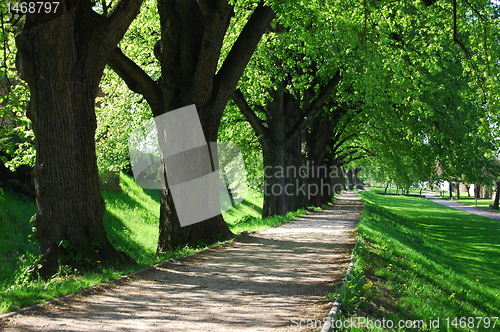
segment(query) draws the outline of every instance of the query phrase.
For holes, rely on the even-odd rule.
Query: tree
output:
[[[102,74],[110,52],[114,49],[139,11],[142,0],[120,1],[108,15],[99,15],[92,9],[93,3],[88,0],[60,1],[49,14],[44,12],[26,15],[23,31],[16,39],[17,49],[17,65],[20,77],[28,83],[31,93],[28,111],[36,138],[35,186],[37,205],[37,211],[34,223],[36,238],[40,245],[39,275],[50,275],[56,272],[58,264],[85,265],[100,261],[104,263],[117,261],[132,262],[127,255],[114,249],[107,238],[103,224],[104,202],[100,194],[94,139],[96,124],[94,102]]]
[[[265,42],[261,43],[237,89],[233,94],[233,100],[247,120],[252,126],[261,143],[264,163],[264,200],[263,217],[274,215],[281,215],[306,205],[308,194],[304,192],[305,174],[298,174],[298,170],[305,167],[302,152],[304,131],[315,117],[320,114],[326,101],[337,90],[342,78],[340,73],[342,64],[335,55],[341,52],[338,39],[332,37],[336,21],[331,19],[342,11],[336,9],[336,1],[327,1],[328,5],[320,1],[311,1],[307,3],[284,2],[271,31],[265,37]],[[293,174],[289,177],[286,170],[291,170]]]
[[[245,20],[249,12],[250,14],[234,43],[226,45],[230,51],[225,55],[223,51],[224,40],[230,26],[230,20],[234,13],[234,7],[228,1],[220,0],[212,2],[188,0],[158,0],[158,10],[160,14],[161,36],[155,47],[155,55],[161,64],[161,78],[156,82],[136,64],[118,49],[114,51],[109,64],[124,80],[131,89],[143,95],[151,107],[154,116],[158,116],[181,107],[196,104],[206,142],[216,142],[222,115],[229,98],[243,72],[261,37],[267,29],[274,16],[273,10],[262,2],[247,1],[238,6],[237,18]],[[159,252],[187,244],[194,245],[204,242],[227,238],[231,234],[221,215],[185,227],[181,227],[169,188],[162,190],[160,220]],[[218,195],[216,188],[207,188],[207,195]],[[191,162],[192,166],[198,163],[195,157]],[[168,185],[168,180],[164,169],[163,174]]]
[[[450,4],[439,2],[424,10],[418,5],[402,1],[396,5],[370,7],[367,20],[373,28],[366,31],[366,52],[371,58],[362,62],[367,74],[358,82],[366,108],[376,110],[377,117],[370,118],[366,126],[372,130],[367,137],[366,147],[378,155],[370,160],[385,168],[383,172],[405,189],[419,181],[441,178],[456,181],[460,178],[474,179],[487,168],[492,148],[491,129],[484,129],[485,123],[490,124],[488,112],[484,98],[484,81],[478,77],[478,68],[486,68],[488,54],[493,48],[490,43],[494,39],[491,31],[486,35],[475,30],[481,25],[474,17],[475,5],[468,11],[469,3],[457,9],[466,17],[461,21],[449,14],[457,10],[456,2]],[[487,77],[486,82],[491,82],[491,77]],[[473,52],[477,57],[469,57]],[[478,34],[483,41],[479,43]],[[441,173],[437,174],[438,165]]]
[[[277,90],[268,91],[270,98],[265,109],[266,121],[265,126],[250,105],[246,101],[241,90],[236,90],[233,94],[233,99],[254,129],[261,142],[264,160],[264,198],[263,217],[286,214],[292,207],[288,208],[288,201],[294,196],[298,196],[295,183],[288,186],[286,172],[288,168],[286,162],[286,151],[294,144],[302,129],[306,127],[321,110],[325,101],[339,83],[341,78],[340,73],[336,73],[330,81],[322,87],[318,96],[308,103],[304,110],[301,106],[299,97],[294,96],[285,89],[287,83],[282,81]],[[291,165],[296,171],[301,165],[299,160]],[[291,153],[296,152],[300,155],[300,142]],[[289,187],[293,187],[291,195],[286,192]]]

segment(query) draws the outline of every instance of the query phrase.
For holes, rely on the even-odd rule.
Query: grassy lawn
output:
[[[123,192],[102,192],[107,207],[104,218],[105,227],[109,238],[115,247],[128,253],[139,263],[133,266],[118,266],[114,268],[102,268],[92,271],[75,271],[66,266],[62,266],[58,274],[49,280],[30,280],[31,267],[37,257],[37,245],[31,234],[31,218],[36,210],[35,203],[11,193],[0,191],[0,285],[0,313],[11,311],[60,296],[78,291],[171,258],[185,256],[204,249],[186,247],[158,255],[156,249],[158,238],[159,201],[160,195],[159,191],[143,189],[137,186],[131,177],[122,174],[120,179]],[[259,192],[251,191],[244,201],[234,209],[223,213],[224,217],[233,233],[237,233],[275,226],[294,219],[307,212],[300,210],[284,216],[260,219],[263,199]]]
[[[402,194],[402,190],[395,187],[388,187],[386,193],[391,195]],[[410,195],[419,195],[422,191],[422,193],[426,191],[425,189],[417,188],[412,188],[408,191]],[[368,189],[375,192],[380,193],[384,193],[385,189],[385,187],[379,186],[374,186],[366,188]]]
[[[454,203],[455,202],[470,206],[474,206],[480,208],[489,210],[489,206],[494,204],[493,203],[493,199],[486,199],[482,198],[477,200],[477,204],[476,206],[476,201],[474,197],[469,197],[468,198],[467,193],[461,193],[460,199],[458,200],[454,200]],[[442,198],[449,200],[449,195],[446,195]]]
[[[495,317],[500,316],[500,223],[494,220],[447,208],[424,198],[399,196],[385,196],[370,192],[364,192],[361,197],[366,203],[358,229],[359,243],[355,250],[357,259],[354,276],[347,279],[347,289],[340,290],[347,299],[342,315],[344,319],[351,317],[392,320],[397,327],[399,320],[415,320],[415,326],[424,322],[426,326],[416,330],[471,331],[486,330],[486,316],[491,318],[490,331]],[[429,328],[430,319],[440,319],[440,328]],[[454,320],[455,317],[469,319],[466,326],[465,321]],[[499,320],[495,328],[500,329]]]

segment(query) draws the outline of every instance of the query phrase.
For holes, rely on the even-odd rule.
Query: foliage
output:
[[[37,245],[32,235],[32,226],[30,221],[36,210],[34,202],[26,198],[7,191],[0,190],[0,202],[2,207],[0,211],[0,284],[9,283],[13,282],[16,277],[18,266],[20,270],[32,264],[32,258],[37,254]]]
[[[382,2],[374,4],[368,9],[366,42],[361,59],[366,73],[354,83],[363,101],[365,125],[370,131],[360,143],[374,155],[365,163],[379,166],[382,174],[402,188],[408,188],[419,181],[461,178],[470,182],[480,181],[485,177],[496,173],[492,161],[498,149],[494,139],[497,134],[486,103],[478,102],[484,99],[483,83],[478,84],[477,71],[483,64],[481,58],[493,51],[494,47],[477,52],[477,59],[469,59],[459,43],[462,38],[474,36],[477,43],[478,27],[484,25],[476,20],[460,20],[461,34],[453,43],[453,26],[450,22],[451,5],[443,1],[425,9],[417,2],[407,1],[387,6]],[[494,30],[498,31],[498,23],[488,24],[489,34],[480,33],[489,46],[495,39]],[[486,81],[497,82],[497,78],[490,75]],[[468,48],[479,47],[471,43]],[[468,10],[458,7],[463,13]],[[486,129],[485,125],[494,127]]]
[[[222,118],[219,130],[218,141],[223,142],[231,142],[237,145],[241,150],[247,175],[247,180],[250,187],[254,189],[260,189],[263,185],[263,164],[261,147],[257,137],[254,132],[249,123],[245,121],[244,117],[237,109],[236,105],[234,103],[230,102],[226,109]]]
[[[148,104],[141,95],[136,94],[129,89],[114,71],[107,67],[101,82],[102,95],[97,98],[96,113],[98,125],[96,132],[96,149],[100,174],[102,178],[107,172],[116,173],[122,170],[130,169],[128,142],[131,132],[145,121],[152,118],[152,112]],[[155,78],[159,77],[160,68],[153,54],[154,45],[159,36],[159,24],[155,1],[149,0],[144,2],[140,14],[132,23],[128,31],[119,45],[123,52],[135,60],[151,77]]]
[[[13,15],[7,14],[3,3],[0,7],[1,22],[0,45],[1,60],[0,65],[0,161],[4,163],[9,169],[14,170],[21,165],[33,165],[35,160],[34,137],[26,112],[29,98],[29,90],[26,84],[17,77],[17,71],[15,65],[15,60],[16,48],[14,38],[19,31],[18,26],[12,25]]]

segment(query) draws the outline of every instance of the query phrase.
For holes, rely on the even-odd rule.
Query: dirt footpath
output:
[[[0,328],[4,331],[220,331],[299,331],[299,322],[311,319],[323,320],[333,303],[326,303],[325,293],[333,290],[333,284],[339,284],[347,268],[354,243],[353,231],[362,207],[360,200],[352,192],[339,196],[337,202],[326,210],[309,214],[294,222],[239,238],[236,242],[209,250],[182,260],[166,262],[145,273],[134,276],[114,286],[108,286],[91,294],[74,296],[55,305],[51,305],[0,321]]]

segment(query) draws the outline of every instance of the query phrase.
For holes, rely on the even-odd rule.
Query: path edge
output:
[[[324,323],[321,332],[331,332],[335,330],[335,325],[334,323],[337,319],[338,313],[341,308],[342,304],[340,301],[340,297],[337,297],[328,315],[324,319]],[[352,272],[356,259],[355,254],[355,250],[353,250],[350,261],[349,265],[346,271],[345,278],[347,278]],[[355,242],[354,249],[359,245],[359,239]],[[346,283],[343,281],[343,285]]]

